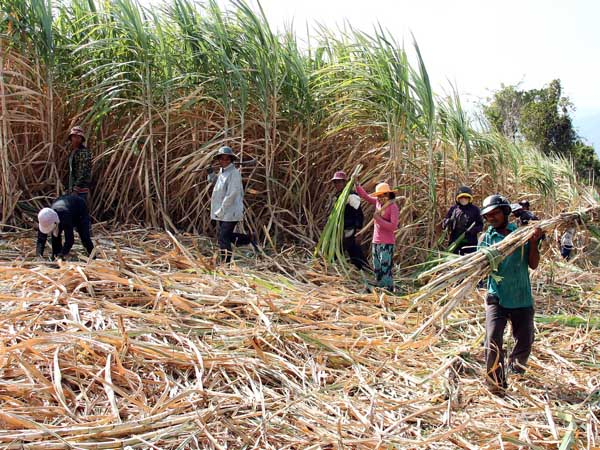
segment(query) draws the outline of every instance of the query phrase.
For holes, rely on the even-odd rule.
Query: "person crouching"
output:
[[[91,237],[91,232],[90,217],[85,199],[78,195],[66,195],[60,197],[53,202],[50,208],[43,208],[38,215],[38,233],[36,247],[36,255],[43,258],[46,242],[49,234],[51,237],[52,255],[52,259],[64,259],[68,256],[74,242],[74,229],[76,229],[80,237],[82,245],[84,246],[90,256],[94,247]],[[65,237],[63,245],[62,237],[63,232]]]

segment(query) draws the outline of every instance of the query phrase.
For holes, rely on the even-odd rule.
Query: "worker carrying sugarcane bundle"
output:
[[[472,203],[473,199],[473,194],[471,189],[466,186],[462,186],[457,191],[455,197],[455,204],[448,211],[442,223],[442,228],[446,229],[450,232],[449,245],[449,251],[456,254],[462,255],[472,253],[477,250],[478,234],[483,230],[483,222],[479,208]]]
[[[361,205],[361,199],[353,189],[348,195],[347,202],[345,206],[343,218],[344,222],[343,229],[343,249],[349,256],[351,263],[359,270],[364,269],[367,265],[360,243],[356,239],[356,234],[363,227],[364,217]],[[348,178],[344,171],[336,171],[331,180],[334,186],[335,191],[335,195],[331,202],[331,209],[347,184]]]
[[[256,252],[259,250],[253,236],[234,232],[236,225],[243,220],[244,210],[243,200],[244,194],[241,174],[233,163],[238,159],[231,148],[223,145],[217,152],[212,161],[218,161],[220,168],[219,172],[215,174],[211,166],[207,170],[209,183],[214,184],[211,200],[211,220],[217,221],[218,235],[218,241],[221,262],[230,263],[232,256],[232,244],[239,246],[252,244]]]
[[[77,230],[82,244],[90,256],[94,247],[91,237],[91,232],[90,217],[85,199],[78,195],[66,195],[60,197],[52,203],[51,208],[43,208],[38,215],[38,232],[36,248],[36,255],[41,258],[44,254],[45,247],[48,236],[51,237],[52,254],[51,259],[66,259],[69,254],[74,242],[74,230]],[[63,244],[62,240],[62,236],[63,232],[65,239]]]
[[[538,244],[543,234],[542,228],[536,228],[528,242],[501,261],[496,270],[488,277],[486,301],[486,342],[485,347],[486,381],[492,393],[502,395],[507,387],[503,346],[503,336],[507,321],[511,322],[515,345],[508,359],[508,370],[514,373],[524,373],[534,339],[534,309],[528,268],[534,269],[538,267],[540,256]],[[481,213],[489,225],[479,246],[482,251],[500,242],[517,229],[517,225],[509,222],[511,206],[507,199],[501,195],[495,193],[484,200]]]

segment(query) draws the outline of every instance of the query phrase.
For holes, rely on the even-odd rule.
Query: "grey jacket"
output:
[[[208,176],[209,183],[215,182],[211,200],[211,219],[221,221],[238,222],[243,219],[243,188],[241,176],[239,172],[232,163],[219,171],[218,175],[212,174]]]

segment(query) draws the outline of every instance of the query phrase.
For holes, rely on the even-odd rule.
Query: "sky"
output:
[[[292,25],[300,39],[304,39],[308,30],[315,30],[318,23],[330,29],[342,28],[345,22],[368,33],[377,23],[387,30],[408,48],[412,45],[412,32],[418,43],[434,87],[438,93],[449,92],[449,82],[457,87],[464,102],[474,104],[485,99],[501,86],[520,83],[523,89],[542,87],[557,77],[562,81],[563,90],[575,106],[574,123],[580,134],[599,151],[600,147],[600,91],[597,87],[600,76],[600,33],[598,23],[600,16],[600,0],[506,0],[500,1],[482,0],[261,0],[260,3],[272,27],[282,31]],[[248,0],[252,4],[257,5],[256,0]]]

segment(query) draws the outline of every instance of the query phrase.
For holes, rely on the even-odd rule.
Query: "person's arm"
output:
[[[62,236],[61,238],[62,233],[63,232],[59,231],[58,236],[51,235],[52,256],[52,260],[53,259],[62,255]]]
[[[394,203],[386,208],[390,210],[390,219],[389,221],[385,219],[379,214],[374,214],[374,219],[381,227],[387,231],[395,232],[398,226],[399,216],[399,208]]]
[[[58,256],[66,257],[69,253],[74,243],[74,233],[73,226],[70,224],[64,227],[65,239],[64,243],[62,247],[57,255]],[[60,243],[60,233],[58,238]]]
[[[534,270],[538,267],[540,259],[540,255],[538,246],[538,242],[543,235],[543,231],[540,227],[536,227],[533,234],[529,240],[529,245],[528,264],[531,269]]]
[[[235,171],[229,178],[225,197],[223,199],[221,206],[217,212],[215,213],[217,217],[222,216],[223,212],[232,206],[237,198],[242,195],[243,188],[241,176],[239,172]]]
[[[442,222],[442,229],[446,229],[450,223],[450,221],[456,207],[455,205],[451,207],[450,207],[447,212],[443,221]]]
[[[211,166],[210,165],[207,169],[207,180],[209,184],[214,184],[216,181],[218,177],[218,174],[216,174]]]
[[[36,256],[41,257],[43,257],[44,252],[47,239],[47,235],[38,230],[36,245]]]
[[[480,233],[483,229],[483,220],[478,207],[474,206],[473,213],[475,216],[475,223],[469,232],[471,235],[475,236]]]
[[[364,200],[369,203],[375,205],[377,204],[377,198],[373,196],[371,196],[363,189],[361,185],[357,184],[356,185],[356,191],[359,196]]]

